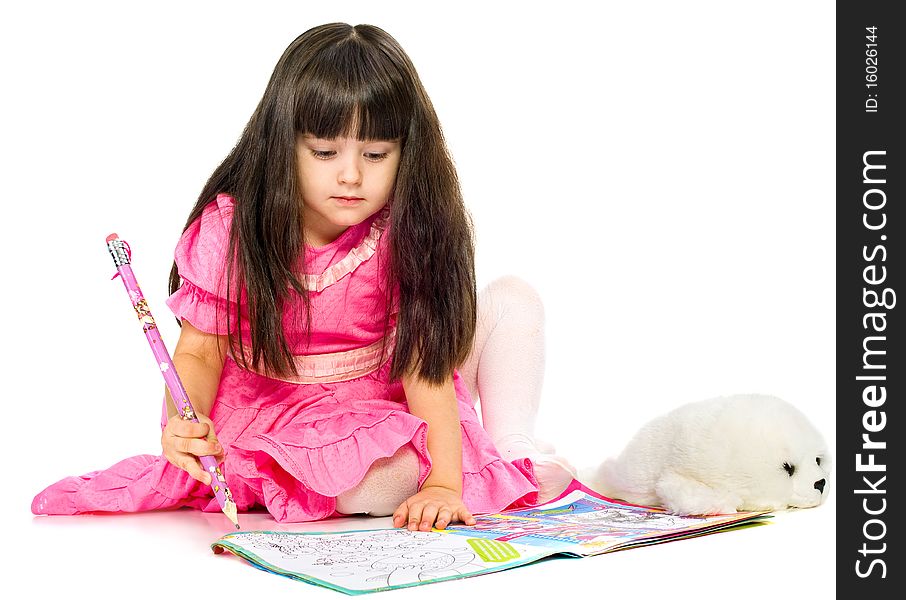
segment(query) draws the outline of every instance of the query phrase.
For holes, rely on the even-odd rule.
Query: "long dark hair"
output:
[[[242,338],[241,295],[248,311],[253,366],[263,365],[263,373],[277,377],[297,374],[282,325],[282,315],[292,288],[303,299],[305,332],[311,337],[311,303],[303,280],[292,269],[304,263],[303,223],[295,151],[297,135],[305,132],[320,138],[355,136],[358,140],[402,138],[401,159],[391,202],[390,221],[390,261],[385,289],[392,295],[399,288],[396,348],[391,369],[391,379],[412,372],[433,383],[440,383],[467,357],[475,331],[476,299],[472,224],[462,199],[458,178],[433,107],[409,57],[391,36],[376,26],[335,23],[311,28],[293,41],[279,59],[262,98],[234,148],[207,181],[185,224],[184,232],[222,192],[235,198],[227,256],[227,305],[235,314],[238,330],[228,329],[230,353],[247,370]],[[181,284],[175,261],[169,277],[169,294],[173,294]],[[385,331],[389,329],[392,298],[388,298]],[[239,287],[234,298],[231,287],[234,280]]]

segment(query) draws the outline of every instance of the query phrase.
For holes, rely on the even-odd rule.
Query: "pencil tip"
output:
[[[236,505],[232,502],[228,500],[225,504],[223,508],[224,514],[236,525],[236,529],[240,529],[237,514],[237,509]]]

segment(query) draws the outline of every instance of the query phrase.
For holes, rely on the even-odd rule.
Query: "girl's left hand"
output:
[[[453,489],[440,486],[425,486],[419,492],[402,503],[393,514],[393,527],[403,527],[408,524],[409,531],[430,531],[434,526],[438,529],[444,529],[449,523],[458,520],[468,525],[474,525],[476,521],[463,502],[460,493]]]

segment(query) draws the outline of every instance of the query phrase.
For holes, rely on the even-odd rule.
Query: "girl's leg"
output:
[[[353,514],[364,513],[373,516],[391,516],[399,505],[418,491],[419,461],[415,448],[410,444],[405,444],[393,456],[380,459],[374,462],[362,481],[355,487],[340,494],[336,499],[336,511],[343,514]]]
[[[493,281],[479,294],[476,334],[471,353],[459,370],[474,399],[480,400],[482,423],[503,457],[509,460],[527,457],[533,462],[536,476],[541,486],[540,501],[546,501],[560,494],[576,475],[575,469],[563,458],[553,455],[553,448],[535,439],[535,422],[540,402],[544,371],[544,312],[540,297],[532,287],[518,277],[508,276]]]

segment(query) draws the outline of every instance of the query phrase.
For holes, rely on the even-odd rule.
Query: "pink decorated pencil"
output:
[[[181,418],[195,422],[199,422],[167,349],[160,335],[154,319],[131,268],[131,250],[128,244],[114,233],[106,238],[107,245],[139,319],[142,323],[145,335]],[[237,509],[225,479],[214,456],[202,456],[199,461],[211,476],[211,486],[215,496],[224,514],[239,528],[237,517]]]

